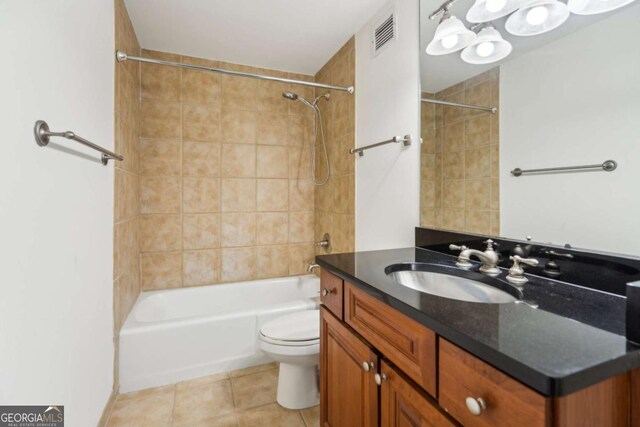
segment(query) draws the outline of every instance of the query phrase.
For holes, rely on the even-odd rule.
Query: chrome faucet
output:
[[[490,239],[483,242],[488,245],[484,252],[474,249],[470,249],[464,245],[460,246],[453,244],[449,245],[449,250],[460,251],[456,264],[458,267],[467,269],[473,266],[469,259],[473,256],[477,257],[482,263],[480,271],[488,275],[497,275],[501,272],[497,266],[499,258],[493,247],[494,241]]]
[[[310,262],[308,263],[307,272],[311,274],[312,274],[314,269],[319,268],[321,267],[319,265],[312,262]]]
[[[521,286],[528,281],[524,274],[524,268],[519,264],[523,264],[535,267],[539,264],[539,260],[532,258],[523,258],[518,255],[514,255],[509,258],[513,261],[513,266],[509,270],[509,272],[506,278],[509,282],[517,286]]]

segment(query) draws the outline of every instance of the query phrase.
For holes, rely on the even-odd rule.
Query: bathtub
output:
[[[174,383],[185,380],[265,363],[270,361],[257,347],[257,335],[262,324],[283,314],[317,308],[320,283],[316,275],[299,276],[159,291],[143,292],[137,300],[121,330],[119,340],[119,366],[120,392],[127,392]]]

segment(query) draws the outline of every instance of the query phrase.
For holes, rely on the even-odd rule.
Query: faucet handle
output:
[[[531,258],[523,258],[517,255],[514,255],[509,258],[513,261],[513,266],[509,270],[509,272],[507,276],[507,280],[515,285],[520,286],[524,285],[528,280],[524,274],[524,270],[520,264],[525,264],[531,266],[536,266],[540,263],[537,259]]]
[[[488,239],[483,242],[484,243],[487,245],[486,251],[492,251],[494,250],[494,246],[496,247],[500,246],[499,244],[491,239]]]
[[[515,255],[509,258],[513,261],[514,261],[514,264],[518,264],[520,263],[528,265],[534,267],[538,265],[539,263],[538,259],[532,258],[523,258],[519,255]]]
[[[464,245],[459,246],[454,244],[450,244],[449,247],[450,250],[455,251],[463,251],[469,249]]]
[[[550,257],[551,259],[556,258],[562,258],[571,260],[575,257],[571,254],[567,253],[559,253],[553,250],[549,249],[544,249],[542,252],[546,255]]]

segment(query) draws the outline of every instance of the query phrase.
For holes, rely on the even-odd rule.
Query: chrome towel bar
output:
[[[601,164],[583,165],[575,166],[559,167],[532,169],[523,170],[519,168],[516,168],[510,172],[513,176],[518,177],[524,174],[533,173],[555,172],[568,171],[591,170],[602,170],[608,172],[614,171],[617,167],[617,162],[613,160],[607,160]]]
[[[61,137],[78,142],[102,153],[101,160],[103,165],[107,165],[109,160],[113,159],[120,161],[124,160],[123,156],[119,155],[97,145],[81,137],[70,131],[60,132],[51,132],[47,123],[41,119],[35,122],[34,130],[34,134],[37,144],[42,147],[47,146],[50,140],[50,137]]]
[[[139,62],[163,65],[204,71],[218,73],[235,76],[274,81],[280,82],[333,90],[344,91],[353,94],[355,90],[353,86],[346,87],[326,84],[278,77],[237,71],[219,68],[202,66],[156,59],[132,56],[120,51],[116,51],[116,58],[118,62],[122,62],[130,60]]]
[[[373,144],[358,148],[350,149],[349,152],[351,154],[356,154],[356,153],[360,156],[364,156],[364,151],[368,149],[391,143],[397,143],[402,142],[404,146],[411,146],[412,138],[410,134],[403,137],[399,136],[395,136],[388,140]]]
[[[439,100],[423,98],[422,97],[421,102],[436,104],[441,105],[456,107],[471,109],[486,111],[494,114],[498,111],[496,107],[489,107],[472,105],[453,102]]]

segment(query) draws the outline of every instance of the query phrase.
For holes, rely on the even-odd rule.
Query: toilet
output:
[[[301,409],[318,405],[319,401],[318,371],[319,359],[319,326],[320,320],[319,309],[302,311],[284,315],[266,323],[260,328],[258,344],[260,349],[270,358],[280,363],[277,393],[277,402],[282,406],[289,409]]]

